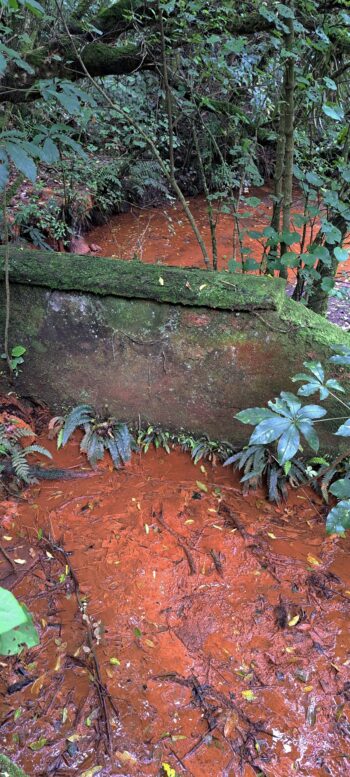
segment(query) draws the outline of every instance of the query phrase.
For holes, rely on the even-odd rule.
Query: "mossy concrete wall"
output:
[[[282,280],[152,265],[108,259],[31,251],[11,251],[10,264],[11,292],[11,345],[22,344],[28,349],[23,370],[16,382],[18,392],[45,401],[56,412],[84,401],[102,409],[106,404],[110,412],[123,419],[135,422],[139,419],[174,429],[184,428],[197,434],[204,432],[212,437],[242,441],[249,430],[233,420],[235,412],[249,406],[261,405],[284,389],[297,390],[289,380],[307,358],[328,359],[333,344],[344,343],[350,346],[350,336],[286,297]],[[3,332],[4,292],[2,287],[1,328]],[[6,388],[6,378],[2,377],[2,389]],[[0,250],[2,269],[4,253]]]

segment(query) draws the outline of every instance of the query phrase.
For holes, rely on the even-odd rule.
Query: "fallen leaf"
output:
[[[146,643],[149,647],[154,648],[155,646],[154,642],[153,641],[149,639],[145,639],[145,645]]]
[[[297,615],[288,621],[288,625],[291,627],[295,626],[299,621],[300,619],[300,615]]]
[[[164,286],[164,279],[161,277],[159,277],[159,284],[162,286]]]
[[[206,285],[208,284],[204,283],[200,285],[199,290],[200,291],[201,291],[206,287],[208,286]]]
[[[144,524],[145,531],[148,536],[150,529],[148,524],[146,524],[148,523]]]
[[[227,715],[226,721],[224,727],[224,737],[229,738],[232,734],[238,723],[238,717],[237,713],[233,712]]]
[[[110,664],[118,666],[120,666],[120,662],[121,663],[119,659],[115,657],[111,657],[110,660]]]
[[[254,694],[252,690],[244,690],[246,691],[242,691],[242,696],[245,700],[250,701],[250,702],[255,700],[257,698]]]
[[[276,539],[276,535],[271,532],[266,533],[268,534],[268,538],[269,537],[272,539]]]
[[[14,563],[21,565],[25,564],[27,563],[25,559],[23,559],[17,558],[19,559],[14,559]]]
[[[207,488],[206,484],[203,483],[199,481],[196,481],[196,484],[199,489],[204,492],[208,492],[208,488]]]
[[[116,751],[115,755],[116,755],[119,760],[123,763],[136,763],[137,761],[136,757],[131,754],[131,753],[125,750],[123,751]]]
[[[313,686],[311,685],[309,685],[302,688],[303,692],[307,693],[312,691],[313,690]]]
[[[29,744],[30,749],[33,751],[37,751],[43,748],[47,742],[47,739],[42,737],[35,741]]]
[[[81,777],[93,777],[99,771],[103,768],[99,765],[85,771],[78,776]]]
[[[321,565],[321,561],[316,557],[311,554],[308,554],[307,557],[307,562],[314,566],[319,566]]]

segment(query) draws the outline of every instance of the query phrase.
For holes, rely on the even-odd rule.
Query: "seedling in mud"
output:
[[[118,421],[112,417],[103,418],[96,415],[92,407],[88,405],[78,405],[64,418],[54,418],[50,428],[61,426],[58,435],[57,444],[58,448],[65,446],[75,430],[80,428],[85,432],[80,445],[81,452],[85,453],[91,466],[95,468],[98,461],[103,459],[105,451],[109,452],[115,468],[120,469],[126,462],[130,460],[132,451],[137,450],[137,446],[126,424]]]

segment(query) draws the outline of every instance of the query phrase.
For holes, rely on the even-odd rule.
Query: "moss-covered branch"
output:
[[[213,308],[236,311],[245,310],[279,310],[284,302],[284,282],[253,276],[243,276],[238,274],[218,273],[203,270],[143,264],[135,261],[123,261],[106,258],[97,258],[38,251],[12,249],[10,253],[10,282],[43,287],[51,289],[92,293],[104,296],[108,295],[136,299],[147,299],[175,304]],[[4,270],[5,249],[0,247],[0,271]]]

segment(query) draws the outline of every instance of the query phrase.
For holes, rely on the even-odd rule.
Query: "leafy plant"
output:
[[[115,468],[119,470],[131,457],[132,450],[138,450],[134,439],[130,433],[126,424],[118,421],[112,417],[98,417],[90,405],[83,404],[76,407],[64,418],[55,420],[60,420],[62,425],[58,434],[57,447],[65,446],[75,429],[81,428],[85,431],[80,446],[81,452],[85,453],[91,466],[95,468],[98,461],[102,460],[105,452],[108,451],[112,459]]]
[[[24,645],[28,647],[33,647],[39,644],[39,638],[30,613],[24,605],[20,604],[13,594],[9,591],[0,587],[0,654],[6,656],[15,655],[21,652]]]
[[[146,453],[152,444],[156,449],[163,448],[169,455],[170,451],[170,443],[172,439],[170,432],[164,431],[157,427],[150,426],[145,430],[140,430],[137,438],[137,442],[143,452]]]
[[[15,419],[10,422],[5,422],[0,424],[0,475],[2,478],[7,477],[14,477],[19,481],[26,484],[37,482],[35,478],[31,474],[31,469],[27,458],[32,454],[39,454],[48,458],[52,458],[51,453],[42,446],[35,444],[31,444],[25,447],[21,447],[20,440],[25,437],[35,437],[34,433],[30,428],[17,425]]]
[[[266,446],[262,445],[248,445],[247,447],[231,456],[224,462],[224,466],[234,465],[239,470],[244,473],[240,481],[244,484],[244,492],[247,493],[250,488],[255,488],[266,485],[269,501],[279,503],[282,499],[286,500],[288,495],[287,484],[296,487],[305,482],[307,478],[307,473],[305,465],[301,460],[293,458],[287,465],[281,466],[272,450]]]
[[[302,405],[297,396],[289,392],[281,392],[279,398],[268,402],[268,408],[252,408],[239,412],[235,417],[243,423],[256,426],[249,440],[248,448],[232,457],[226,463],[236,463],[239,468],[244,470],[242,481],[260,482],[267,469],[265,463],[269,454],[261,447],[273,443],[277,444],[275,460],[289,479],[291,473],[298,481],[301,474],[309,475],[308,467],[303,474],[299,462],[294,457],[298,450],[302,450],[301,441],[302,436],[311,448],[317,452],[319,445],[319,439],[314,427],[327,413],[326,409],[318,405]],[[322,464],[319,473],[312,471],[311,480],[314,484],[320,482],[319,489],[327,502],[329,493],[341,500],[329,512],[326,525],[328,533],[343,533],[350,525],[350,479],[349,450],[329,465],[322,459],[313,459],[312,462]],[[344,387],[335,378],[326,379],[325,370],[320,362],[306,361],[303,366],[309,371],[297,374],[291,379],[295,382],[304,381],[298,390],[298,396],[309,396],[318,392],[322,401],[331,395],[346,411],[347,415],[338,419],[344,421],[334,434],[338,436],[350,437],[350,404],[338,396],[345,393]],[[339,365],[350,366],[350,349],[342,345],[336,348],[336,354],[329,358],[331,362]],[[274,474],[273,484],[278,476]]]
[[[26,352],[26,347],[19,345],[12,347],[10,354],[10,359],[11,369],[14,375],[17,377],[20,371],[19,366],[24,363],[23,357]],[[1,359],[6,360],[8,359],[5,353],[1,354]]]

